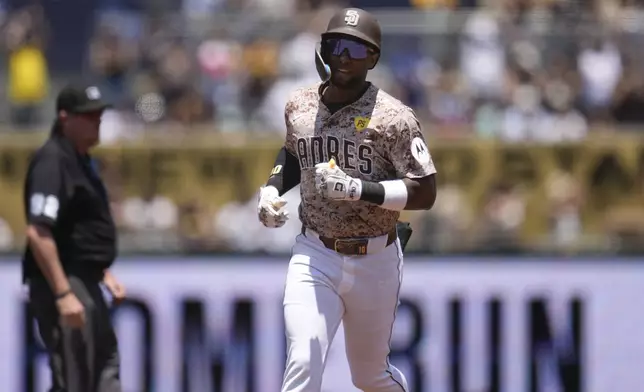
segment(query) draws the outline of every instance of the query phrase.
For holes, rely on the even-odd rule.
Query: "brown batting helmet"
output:
[[[381,28],[377,19],[370,13],[364,10],[357,8],[346,8],[334,14],[329,23],[326,30],[322,35],[323,40],[332,35],[339,34],[351,36],[359,39],[373,46],[379,51],[381,46]]]

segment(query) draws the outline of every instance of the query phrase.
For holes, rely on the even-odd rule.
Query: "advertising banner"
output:
[[[394,329],[391,361],[405,372],[413,392],[640,392],[644,383],[644,263],[609,260],[568,261],[516,259],[496,262],[488,259],[425,259],[408,257],[406,261],[401,303]],[[234,257],[218,257],[210,259],[122,259],[112,270],[128,288],[129,300],[113,312],[119,338],[124,392],[279,392],[285,357],[285,342],[281,303],[287,262],[270,259]],[[49,384],[46,360],[25,307],[19,263],[0,259],[0,390],[15,392],[45,392]],[[344,337],[340,328],[331,349],[323,385],[324,392],[354,392],[344,351]]]
[[[569,143],[548,145],[511,143],[507,144],[478,140],[429,140],[433,160],[439,172],[440,184],[448,184],[462,191],[464,207],[472,210],[474,214],[481,212],[481,201],[490,194],[490,184],[505,183],[520,187],[534,197],[527,197],[523,233],[535,241],[543,238],[548,227],[548,216],[542,212],[549,208],[550,197],[548,191],[552,177],[567,173],[573,176],[587,198],[583,212],[584,231],[593,232],[601,228],[606,214],[604,206],[616,207],[638,205],[641,195],[636,186],[644,174],[644,141],[625,132],[611,132],[611,137],[594,140],[591,136],[582,143]],[[246,140],[226,135],[213,135],[208,128],[207,137],[198,131],[175,144],[152,139],[132,144],[98,147],[94,156],[101,162],[108,189],[118,188],[123,197],[145,194],[148,184],[154,184],[156,192],[170,198],[179,205],[197,200],[203,202],[206,209],[218,210],[229,203],[247,200],[265,182],[273,167],[276,155],[284,140],[263,137]],[[30,156],[40,144],[26,140],[14,141],[19,132],[13,132],[11,140],[0,142],[0,185],[1,193],[0,214],[16,234],[24,231],[24,214],[22,206],[23,184]]]

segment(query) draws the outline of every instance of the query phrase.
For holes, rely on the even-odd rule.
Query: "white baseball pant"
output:
[[[389,363],[390,343],[402,278],[403,260],[399,240],[386,247],[387,235],[370,240],[366,256],[344,256],[325,247],[314,232],[308,230],[297,237],[288,269],[284,297],[284,312],[288,355],[281,392],[320,392],[327,353],[342,320],[344,327],[346,352],[353,384],[363,392],[409,392],[407,383],[402,373]]]

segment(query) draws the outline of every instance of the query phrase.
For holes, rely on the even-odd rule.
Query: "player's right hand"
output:
[[[60,317],[60,323],[71,328],[80,329],[85,325],[85,309],[82,303],[78,299],[75,294],[71,293],[55,301]]]
[[[284,225],[288,219],[289,214],[285,207],[287,202],[284,198],[280,197],[277,189],[271,185],[260,189],[258,208],[258,215],[259,219],[265,227],[272,228],[278,228]]]

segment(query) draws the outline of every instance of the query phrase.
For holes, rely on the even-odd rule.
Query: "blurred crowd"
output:
[[[438,136],[457,137],[464,134],[512,140],[556,141],[582,139],[594,122],[631,124],[644,121],[639,109],[644,91],[641,69],[643,2],[639,0],[519,0],[467,1],[463,4],[478,3],[478,7],[460,8],[457,1],[416,1],[409,4],[435,11],[433,15],[421,18],[413,8],[377,11],[385,32],[383,59],[370,78],[414,108],[422,119],[435,125]],[[106,1],[97,16],[97,22],[87,45],[87,60],[80,71],[98,81],[105,95],[118,105],[106,118],[106,139],[117,140],[130,137],[152,124],[183,132],[193,131],[283,133],[282,112],[287,95],[295,88],[317,82],[311,54],[333,9],[353,3],[348,0],[259,0],[253,1],[185,0],[176,14],[150,13],[125,7],[128,2]],[[8,119],[16,126],[34,126],[48,120],[41,109],[51,97],[47,59],[44,54],[51,33],[41,7],[32,4],[7,14],[3,26],[3,47],[8,66]],[[399,25],[406,18],[405,30]]]
[[[369,79],[414,108],[430,137],[499,139],[503,141],[545,143],[580,140],[605,125],[636,131],[644,122],[644,63],[644,0],[409,0],[408,7],[374,9],[384,28],[383,57]],[[96,10],[97,22],[87,43],[87,59],[77,72],[92,77],[115,107],[104,115],[102,130],[104,143],[119,143],[150,133],[182,136],[197,132],[235,134],[246,133],[273,138],[283,136],[283,106],[292,90],[319,81],[313,62],[313,50],[333,10],[343,6],[391,5],[387,0],[185,0],[174,5],[177,12],[162,12],[157,9],[174,1],[151,2],[107,0]],[[291,237],[300,230],[297,220],[281,231],[264,231],[255,218],[255,194],[208,212],[197,200],[181,206],[148,186],[135,198],[120,197],[116,178],[111,187],[115,212],[127,246],[138,248],[214,249],[288,251]],[[55,90],[70,75],[58,75],[48,67],[47,49],[53,32],[38,1],[2,14],[1,48],[6,70],[6,100],[0,112],[0,129],[17,133],[48,127]],[[463,248],[463,234],[472,239],[467,249],[518,250],[518,231],[525,219],[525,196],[512,184],[490,184],[489,194],[479,211],[465,209],[463,190],[449,183],[442,188],[439,202],[430,215],[417,218],[418,233],[413,248],[427,252]],[[551,223],[546,243],[573,244],[582,236],[580,212],[584,201],[584,193],[571,173],[554,173],[548,182]],[[0,247],[13,235],[0,218]],[[292,191],[291,216],[297,216],[298,196]],[[247,235],[256,230],[259,236]]]

